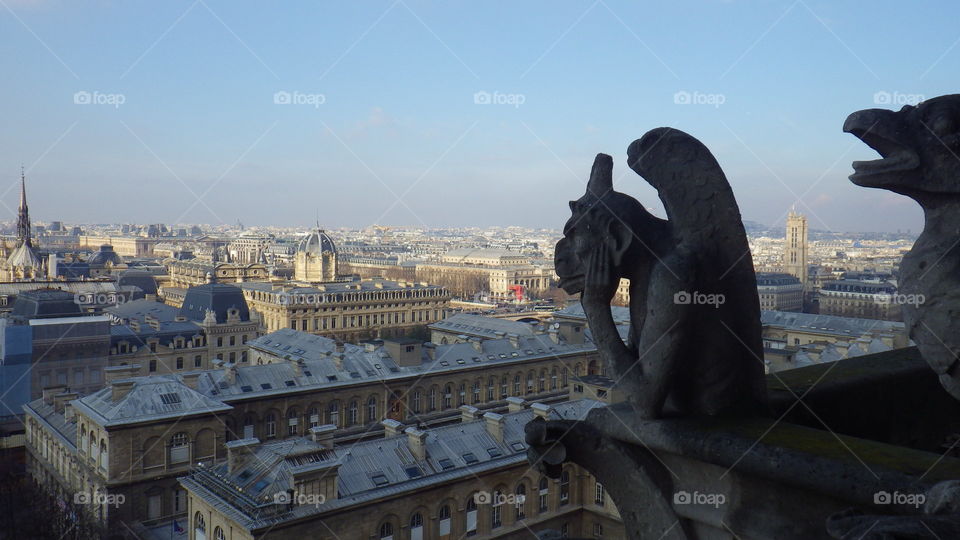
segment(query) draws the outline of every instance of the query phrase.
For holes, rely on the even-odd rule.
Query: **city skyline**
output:
[[[809,216],[811,229],[842,231],[921,230],[921,210],[910,200],[887,192],[856,188],[847,179],[851,161],[876,157],[839,128],[848,111],[874,106],[891,108],[950,91],[960,58],[951,13],[960,7],[940,2],[941,17],[930,18],[895,4],[860,7],[794,0],[761,5],[727,2],[642,7],[607,1],[563,6],[516,5],[509,20],[481,6],[451,6],[399,1],[356,6],[262,8],[200,1],[150,6],[81,6],[50,2],[8,2],[0,18],[7,53],[0,62],[10,79],[0,111],[11,127],[0,140],[0,201],[15,210],[16,183],[22,161],[33,193],[47,200],[35,209],[36,219],[75,222],[192,222],[294,225],[315,220],[355,227],[376,224],[443,226],[511,224],[559,228],[567,201],[580,196],[595,152],[614,155],[616,187],[659,209],[654,192],[624,166],[626,145],[652,127],[668,124],[690,132],[711,148],[730,180],[745,219],[777,226],[792,204]],[[895,29],[922,19],[927,39],[915,40]]]

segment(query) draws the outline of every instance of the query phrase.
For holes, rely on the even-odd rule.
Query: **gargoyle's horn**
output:
[[[613,159],[610,155],[599,153],[596,157],[593,165],[585,196],[588,197],[601,198],[613,189],[612,182],[612,177]]]

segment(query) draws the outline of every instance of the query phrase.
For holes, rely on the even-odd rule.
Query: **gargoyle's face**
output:
[[[882,159],[870,161],[857,161],[853,163],[854,173],[850,177],[851,181],[860,186],[886,189],[912,197],[924,194],[960,194],[960,107],[960,95],[947,95],[925,101],[917,106],[905,106],[898,112],[882,109],[871,109],[855,112],[846,119],[843,130],[857,137],[880,154]]]
[[[555,270],[560,279],[559,287],[569,294],[573,295],[582,292],[585,284],[586,271],[582,261],[586,259],[590,248],[590,244],[585,233],[586,224],[582,223],[584,217],[578,213],[575,204],[571,202],[571,209],[573,213],[565,225],[563,238],[559,240],[555,247]]]

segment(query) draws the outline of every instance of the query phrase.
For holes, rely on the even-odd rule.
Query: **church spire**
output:
[[[25,190],[25,173],[22,165],[21,167],[21,188],[20,201],[18,211],[17,229],[18,243],[23,244],[30,244],[31,240],[31,226],[29,216]]]

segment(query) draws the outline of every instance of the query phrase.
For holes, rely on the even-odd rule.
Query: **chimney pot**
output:
[[[414,457],[419,461],[422,461],[426,459],[426,442],[427,432],[418,429],[413,427],[409,427],[405,431],[408,437],[408,442],[409,448]]]
[[[474,421],[482,417],[482,414],[478,408],[468,405],[463,405],[459,407],[461,414],[461,422],[465,423],[468,422]]]
[[[337,427],[332,424],[327,424],[318,426],[309,429],[311,439],[315,442],[320,444],[327,449],[332,449],[334,445],[334,437]]]
[[[508,408],[508,412],[511,413],[521,411],[525,409],[527,405],[527,401],[522,398],[513,396],[507,398]]]
[[[483,415],[488,433],[501,444],[503,442],[504,420],[504,416],[493,412],[488,412]]]
[[[391,419],[386,419],[381,422],[385,429],[385,438],[393,437],[398,435],[402,432],[403,425],[401,422]]]

